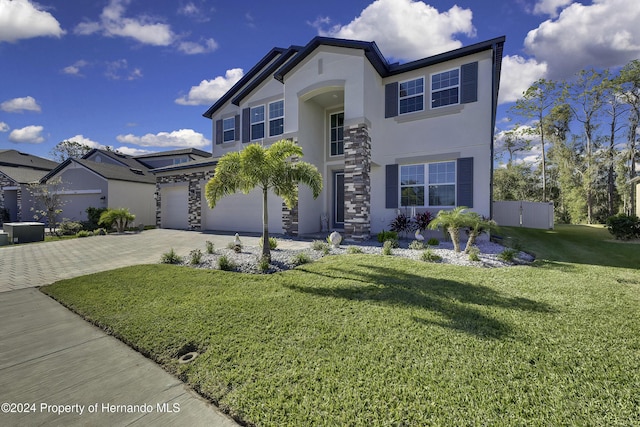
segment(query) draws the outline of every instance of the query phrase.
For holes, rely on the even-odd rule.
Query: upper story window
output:
[[[456,198],[456,161],[425,164],[409,165],[402,165],[400,168],[400,206],[436,207],[455,206]]]
[[[235,140],[235,117],[233,117],[229,118],[223,119],[223,142],[230,142]]]
[[[260,106],[251,108],[250,112],[251,134],[251,140],[261,139],[265,137],[265,109],[264,105]]]
[[[419,78],[417,79],[399,83],[399,113],[402,114],[425,110],[424,109],[424,78]]]
[[[330,116],[330,150],[331,156],[344,155],[344,112],[332,114]]]
[[[280,100],[269,104],[269,136],[273,136],[282,135],[284,132],[284,101]]]
[[[431,107],[436,108],[449,105],[459,104],[460,75],[460,71],[458,68],[441,73],[431,75]]]
[[[185,163],[189,161],[189,158],[185,156],[184,157],[180,157],[176,158],[173,159],[173,164],[176,165],[183,163]]]

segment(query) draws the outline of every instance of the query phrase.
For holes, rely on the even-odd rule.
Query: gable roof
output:
[[[150,169],[140,161],[136,160],[133,156],[108,150],[100,149],[92,149],[81,158],[85,160],[87,159],[96,153],[106,156],[118,162],[124,166],[131,168],[141,168],[146,170]]]
[[[35,183],[39,181],[42,177],[48,173],[48,171],[39,169],[34,169],[26,167],[20,167],[8,166],[0,165],[0,174],[4,175],[19,184],[26,184]]]
[[[61,164],[42,178],[40,182],[45,182],[60,172],[73,162],[78,164],[108,180],[113,180],[144,183],[155,184],[155,176],[149,172],[148,168],[142,167],[131,167],[121,166],[105,163],[101,163],[84,159],[74,159],[70,158]]]
[[[57,166],[57,162],[11,149],[0,150],[0,165],[19,167],[24,167],[47,171],[51,170]]]
[[[497,93],[500,79],[503,45],[506,40],[504,36],[471,45],[429,57],[402,64],[397,63],[389,64],[380,51],[375,42],[341,39],[316,36],[304,47],[293,46],[286,50],[281,48],[275,48],[270,52],[226,93],[205,112],[203,116],[211,119],[215,112],[230,100],[235,105],[239,105],[242,99],[265,80],[271,76],[282,83],[288,73],[321,46],[329,46],[363,50],[366,57],[381,77],[389,77],[488,50],[494,50],[494,69],[496,73],[495,93]],[[274,52],[281,56],[276,61],[272,62],[276,56]]]

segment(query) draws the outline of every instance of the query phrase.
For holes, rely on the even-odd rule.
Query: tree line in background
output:
[[[523,95],[509,111],[511,122],[514,117],[524,120],[502,134],[502,143],[496,153],[504,161],[494,171],[494,200],[507,200],[554,201],[557,222],[566,223],[604,223],[608,217],[620,213],[631,213],[634,195],[629,181],[636,176],[636,164],[640,159],[638,147],[638,133],[640,122],[640,60],[633,60],[615,74],[610,71],[582,70],[573,79],[566,81],[537,80]],[[521,158],[532,151],[539,153],[539,159],[529,161]]]

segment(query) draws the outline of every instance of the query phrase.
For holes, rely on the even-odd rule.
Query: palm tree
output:
[[[439,211],[436,217],[429,223],[428,228],[431,229],[437,229],[441,227],[448,232],[453,243],[455,252],[460,252],[460,236],[459,238],[460,229],[466,227],[468,224],[468,216],[467,207],[463,206],[459,206],[451,210],[443,210]]]
[[[468,236],[468,240],[464,251],[465,255],[469,253],[476,240],[478,236],[484,232],[492,231],[497,229],[497,225],[495,221],[486,219],[477,213],[469,211],[467,214],[466,226],[469,228]]]
[[[280,140],[266,148],[259,144],[251,144],[241,151],[228,153],[219,159],[214,175],[207,183],[205,189],[206,198],[210,207],[215,208],[216,203],[222,198],[240,191],[247,194],[256,187],[261,188],[263,195],[263,215],[262,256],[270,261],[271,257],[270,253],[268,229],[268,212],[267,203],[268,191],[272,190],[277,196],[281,197],[290,209],[297,205],[298,195],[298,184],[302,183],[310,187],[314,198],[318,197],[323,187],[321,174],[314,165],[306,162],[292,160],[303,156],[302,148],[290,140]]]

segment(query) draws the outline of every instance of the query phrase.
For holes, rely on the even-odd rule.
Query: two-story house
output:
[[[214,173],[216,159],[229,152],[241,150],[251,143],[268,144],[283,138],[292,139],[304,149],[304,160],[317,166],[324,178],[324,191],[315,201],[306,187],[300,186],[298,206],[290,212],[275,195],[269,202],[269,231],[303,235],[320,232],[325,216],[330,228],[343,230],[348,239],[361,240],[386,228],[399,211],[436,211],[465,205],[486,216],[491,216],[491,197],[493,142],[504,36],[405,64],[389,64],[373,42],[316,37],[308,45],[273,49],[204,114],[213,124],[213,157],[207,160],[157,169],[157,224],[162,227],[261,232],[261,199],[258,193],[234,195],[221,200],[213,211],[208,207],[203,193],[206,182]]]

